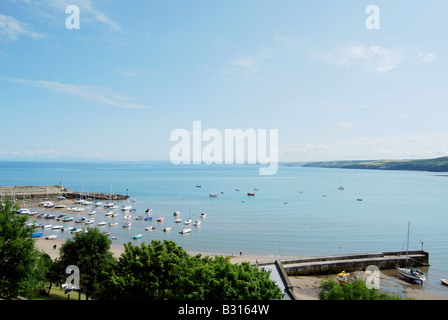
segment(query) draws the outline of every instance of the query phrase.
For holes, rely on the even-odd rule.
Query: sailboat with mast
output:
[[[414,280],[420,281],[423,285],[423,281],[427,280],[425,275],[422,271],[417,268],[411,267],[409,264],[409,253],[408,255],[409,249],[409,240],[410,226],[410,222],[408,222],[407,242],[406,257],[406,267],[402,268],[397,266],[397,270],[400,274],[409,279]]]

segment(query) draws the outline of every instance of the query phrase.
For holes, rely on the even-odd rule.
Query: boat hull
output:
[[[412,269],[406,268],[397,268],[397,271],[402,275],[407,278],[411,280],[421,281],[422,282],[426,280],[426,279],[425,275],[421,272],[417,270],[413,272]]]

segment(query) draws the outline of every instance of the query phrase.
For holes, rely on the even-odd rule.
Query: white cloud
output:
[[[75,96],[87,100],[120,108],[125,108],[138,109],[147,108],[147,106],[137,104],[130,102],[128,97],[117,94],[110,89],[79,84],[64,84],[59,82],[47,81],[35,81],[26,79],[4,78],[4,79],[9,81],[32,86],[44,88],[53,92]]]
[[[9,41],[18,40],[20,36],[27,36],[33,39],[40,39],[47,37],[44,34],[32,31],[27,24],[20,21],[11,16],[7,16],[0,14],[0,40]]]
[[[313,52],[311,55],[312,58],[322,60],[329,64],[346,67],[359,67],[363,72],[385,73],[397,68],[400,64],[417,62],[426,63],[433,61],[437,58],[437,54],[424,52],[417,49],[409,49],[401,47],[383,47],[376,45],[367,45],[363,43],[349,43],[342,46],[338,46],[330,50]]]

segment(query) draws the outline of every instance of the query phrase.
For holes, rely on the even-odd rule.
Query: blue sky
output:
[[[0,6],[0,97],[1,125],[0,160],[72,159],[77,160],[169,160],[170,150],[175,143],[170,141],[170,133],[177,128],[192,130],[193,121],[201,120],[203,129],[279,129],[279,161],[366,159],[427,158],[448,155],[447,61],[448,43],[446,39],[448,2],[443,0],[415,1],[346,0],[310,1],[288,0],[181,0],[132,0],[2,0]],[[367,5],[374,4],[380,9],[380,30],[370,30],[365,27]],[[77,5],[80,10],[80,29],[66,29],[67,5]]]

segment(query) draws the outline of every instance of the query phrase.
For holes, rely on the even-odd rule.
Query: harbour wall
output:
[[[344,271],[351,272],[365,270],[368,266],[373,265],[377,266],[380,270],[387,269],[393,269],[397,267],[404,267],[406,263],[406,254],[398,251],[396,252],[388,252],[370,253],[326,256],[322,257],[315,257],[281,261],[282,266],[288,276],[321,275],[335,274]],[[408,256],[412,264],[418,266],[429,266],[429,253],[424,251],[409,251]]]

